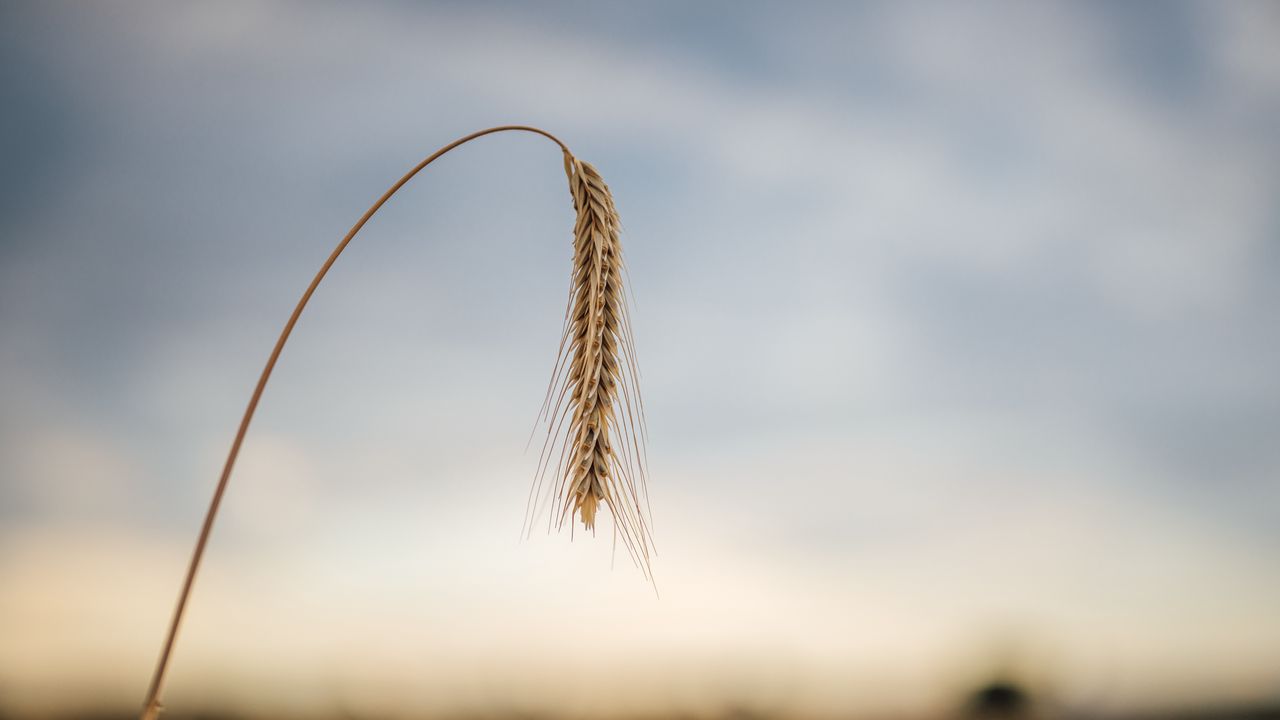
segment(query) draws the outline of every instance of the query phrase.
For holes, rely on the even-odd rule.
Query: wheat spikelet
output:
[[[477,138],[499,132],[518,131],[543,135],[561,148],[577,215],[571,292],[557,361],[540,418],[548,418],[548,437],[532,492],[530,522],[538,504],[534,501],[559,437],[561,454],[556,473],[560,479],[555,496],[564,498],[560,512],[551,514],[561,525],[579,515],[588,529],[593,529],[598,506],[603,502],[614,516],[615,540],[618,536],[649,579],[650,537],[646,511],[643,407],[638,394],[638,375],[623,289],[618,217],[609,190],[594,168],[573,158],[565,144],[546,131],[526,125],[503,125],[471,133],[440,148],[408,171],[370,206],[332,251],[302,295],[276,341],[241,418],[199,532],[140,716],[142,720],[157,720],[162,709],[160,698],[170,659],[211,531],[248,428],[282,351],[309,300],[338,257],[369,220],[410,179],[441,156]],[[570,419],[563,433],[559,431],[567,414]],[[554,394],[556,407],[548,413]]]
[[[620,223],[610,190],[594,167],[565,153],[565,168],[576,214],[570,296],[556,365],[540,419],[545,417],[548,427],[532,496],[537,495],[547,472],[554,468],[555,485],[550,494],[557,504],[549,519],[559,528],[579,517],[586,529],[593,530],[601,503],[612,514],[615,540],[621,539],[629,554],[647,575],[652,544],[645,479],[645,465],[643,408],[638,391],[638,373],[625,293],[623,258],[619,239]],[[532,502],[530,521],[537,510]]]

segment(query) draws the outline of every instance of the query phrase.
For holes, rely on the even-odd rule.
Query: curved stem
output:
[[[426,166],[456,147],[483,136],[504,131],[524,131],[541,135],[556,143],[568,159],[573,157],[566,145],[553,135],[536,127],[517,125],[508,125],[485,129],[458,139],[444,146],[412,168],[383,194],[358,220],[331,253],[304,292],[280,334],[253,391],[226,459],[198,537],[178,600],[142,711],[141,720],[155,720],[161,712],[159,697],[175,641],[204,551],[234,465],[262,394],[284,346],[291,334],[305,306],[340,254],[373,215],[404,185]]]

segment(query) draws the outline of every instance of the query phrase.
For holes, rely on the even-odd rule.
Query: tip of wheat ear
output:
[[[646,483],[645,426],[626,292],[618,215],[611,192],[596,168],[565,152],[565,169],[576,215],[570,289],[559,353],[540,419],[548,424],[533,490],[529,522],[539,510],[544,478],[549,474],[553,479],[548,494],[556,504],[548,523],[561,528],[579,518],[587,529],[593,530],[600,504],[612,515],[615,538],[620,539],[635,562],[648,574],[652,542]]]

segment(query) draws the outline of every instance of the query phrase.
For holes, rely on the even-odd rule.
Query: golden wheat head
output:
[[[624,272],[619,219],[610,190],[594,167],[565,153],[565,168],[576,213],[570,295],[557,360],[541,417],[547,421],[547,433],[532,494],[536,499],[548,471],[556,481],[548,494],[556,504],[548,520],[559,528],[579,517],[586,528],[594,531],[597,514],[603,504],[612,515],[615,540],[620,538],[633,559],[647,575],[652,544],[646,484],[645,428],[638,384],[638,371],[624,285]],[[539,504],[536,500],[530,506],[530,521]]]
[[[545,130],[525,125],[503,125],[474,132],[443,146],[409,170],[368,208],[332,251],[302,295],[276,341],[243,414],[207,510],[141,711],[140,720],[157,720],[162,710],[161,693],[175,643],[210,534],[249,425],[282,351],[309,300],[339,256],[366,223],[400,188],[439,157],[477,138],[499,132],[518,131],[543,135],[562,149],[576,214],[573,267],[570,297],[557,361],[541,416],[548,420],[548,436],[531,494],[529,523],[536,513],[538,492],[558,443],[561,454],[556,466],[558,510],[550,515],[559,527],[579,516],[592,531],[602,502],[614,517],[614,538],[621,537],[629,553],[651,581],[649,562],[651,545],[645,477],[643,408],[638,395],[638,374],[624,294],[618,217],[608,188],[594,168],[573,158],[565,144]]]

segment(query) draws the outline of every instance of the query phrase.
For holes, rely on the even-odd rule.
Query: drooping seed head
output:
[[[638,372],[626,299],[618,214],[610,190],[594,167],[565,153],[565,168],[576,213],[570,295],[558,358],[542,413],[549,427],[533,492],[536,497],[555,456],[552,495],[558,504],[550,519],[559,528],[579,517],[586,528],[593,531],[601,503],[613,517],[614,531],[638,565],[648,574],[651,547],[646,482],[645,429],[638,385]],[[536,513],[537,502],[532,502],[529,512]]]

